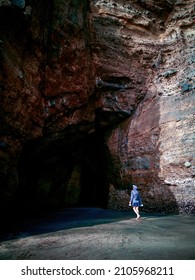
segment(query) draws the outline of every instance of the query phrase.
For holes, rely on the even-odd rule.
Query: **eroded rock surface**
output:
[[[0,158],[1,162],[0,179],[1,203],[5,209],[18,205],[31,208],[35,204],[44,207],[81,205],[100,206],[116,209],[128,209],[128,194],[129,184],[135,183],[139,186],[146,211],[185,212],[194,212],[195,198],[194,174],[195,170],[194,137],[195,84],[194,57],[195,20],[194,16],[195,8],[193,0],[123,1],[98,0],[66,1],[22,1],[21,7],[15,7],[11,1],[0,1],[0,100],[1,104],[0,119]]]
[[[131,82],[128,89],[122,89],[114,95],[124,96],[122,100],[127,102],[128,107],[135,111],[126,121],[122,122],[109,134],[107,145],[116,168],[111,173],[110,180],[112,183],[110,205],[124,205],[125,191],[120,189],[122,185],[126,186],[130,180],[139,184],[148,209],[175,209],[179,207],[183,211],[194,211],[194,109],[194,95],[195,91],[194,72],[194,6],[193,1],[144,1],[92,1],[93,26],[95,30],[94,59],[98,76],[126,76]],[[137,98],[135,103],[138,107],[134,108],[131,103]],[[190,162],[190,167],[185,166],[185,162]]]

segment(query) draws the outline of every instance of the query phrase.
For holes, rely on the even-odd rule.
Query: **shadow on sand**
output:
[[[131,211],[123,211],[109,210],[98,208],[67,208],[61,210],[36,214],[30,218],[22,219],[11,223],[12,224],[1,229],[0,241],[10,240],[23,237],[22,238],[35,235],[54,232],[62,230],[83,227],[91,227],[96,225],[103,224],[111,223],[124,220],[131,219],[135,220],[135,214]],[[151,214],[153,213],[142,213],[142,220],[146,220],[150,217],[155,218],[166,216],[168,216],[160,213]]]

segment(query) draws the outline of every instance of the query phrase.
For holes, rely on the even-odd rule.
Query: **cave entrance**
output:
[[[107,157],[106,149],[103,141],[103,137],[99,135],[94,134],[89,136],[86,142],[86,146],[83,154],[81,164],[80,183],[81,191],[80,189],[79,205],[82,206],[99,207],[106,208],[108,200],[108,184],[106,167]]]
[[[67,207],[95,207],[106,208],[108,201],[108,194],[107,165],[107,158],[106,146],[104,143],[104,135],[95,132],[90,134],[86,133],[83,135],[74,132],[72,133],[69,132],[65,135],[59,135],[57,139],[52,137],[43,139],[29,143],[24,147],[22,156],[20,161],[19,172],[19,179],[20,183],[19,192],[19,205],[24,205],[24,201],[30,211],[36,204],[36,209],[45,208],[47,209]]]

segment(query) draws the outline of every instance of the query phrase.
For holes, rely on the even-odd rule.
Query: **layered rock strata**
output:
[[[93,1],[96,26],[97,26],[96,35],[103,45],[107,45],[106,51],[101,49],[96,57],[97,65],[96,69],[108,73],[110,69],[114,73],[126,73],[133,82],[135,89],[129,89],[125,95],[131,99],[136,88],[136,96],[141,93],[144,98],[139,104],[134,114],[126,121],[121,123],[111,134],[108,139],[108,146],[113,160],[118,168],[118,175],[114,171],[112,175],[111,197],[110,201],[111,205],[121,204],[125,195],[123,190],[116,190],[116,180],[120,177],[118,188],[122,185],[126,186],[129,181],[139,185],[148,209],[179,209],[186,212],[194,211],[194,107],[194,95],[195,91],[194,72],[194,5],[192,0],[187,3],[180,1],[133,1],[126,3],[122,1]],[[106,65],[105,61],[110,61]],[[111,47],[108,46],[112,42]]]

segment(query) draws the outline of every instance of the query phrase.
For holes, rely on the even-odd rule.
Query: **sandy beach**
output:
[[[116,211],[93,208],[73,208],[45,214],[40,218],[25,220],[15,225],[0,242],[0,259],[11,260],[38,260],[59,260],[63,259],[76,260],[102,260],[106,259],[115,260],[119,259],[130,260],[165,260],[169,259],[178,260],[190,260],[195,259],[195,215],[186,216],[180,215],[168,215],[153,213],[142,213],[141,219],[136,220],[133,212],[129,211]]]

